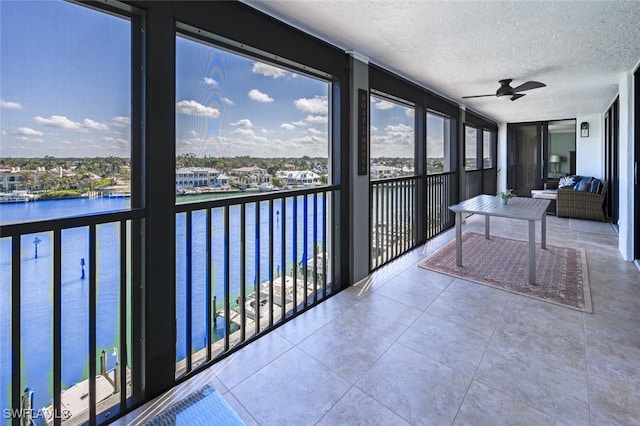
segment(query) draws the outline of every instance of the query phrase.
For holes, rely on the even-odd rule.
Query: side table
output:
[[[550,200],[550,203],[547,209],[547,214],[556,214],[556,210],[557,190],[531,190],[531,197],[535,199],[543,199]]]

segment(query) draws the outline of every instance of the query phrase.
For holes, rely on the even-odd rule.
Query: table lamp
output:
[[[549,163],[553,165],[554,164],[558,165],[557,164],[561,163],[561,159],[559,155],[554,155],[556,154],[549,156]],[[556,166],[557,167],[553,167],[553,172],[556,173],[558,172],[558,167]]]

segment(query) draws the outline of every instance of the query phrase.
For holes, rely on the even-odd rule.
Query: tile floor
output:
[[[610,225],[592,223],[582,226],[572,220],[548,216],[548,244],[579,246],[586,250],[594,313],[590,315],[418,268],[415,263],[455,236],[450,231],[376,272],[367,282],[352,286],[166,394],[165,403],[211,382],[248,425],[513,425],[555,425],[640,424],[640,274],[632,263],[623,261],[617,247],[617,238]],[[527,226],[521,221],[493,218],[491,234],[527,239]],[[471,216],[464,227],[483,232],[484,219]],[[145,407],[121,420],[121,424],[134,424],[144,417]]]

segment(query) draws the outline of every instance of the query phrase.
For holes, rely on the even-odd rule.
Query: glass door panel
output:
[[[520,196],[530,196],[531,190],[536,188],[536,176],[538,176],[538,170],[539,166],[537,160],[538,156],[539,142],[538,124],[533,125],[525,125],[516,127],[515,132],[515,147],[514,145],[515,173],[514,192]]]

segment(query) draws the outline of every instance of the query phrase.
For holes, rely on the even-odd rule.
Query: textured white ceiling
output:
[[[243,0],[248,4],[343,49],[357,51],[377,64],[500,122],[514,122],[571,118],[583,115],[603,113],[618,91],[617,85],[623,72],[630,71],[640,60],[640,1],[485,1],[335,0]],[[528,80],[542,81],[547,87],[526,92],[527,96],[513,102],[494,97],[462,100],[462,96],[495,93],[499,86],[498,79],[512,78],[514,87]]]

